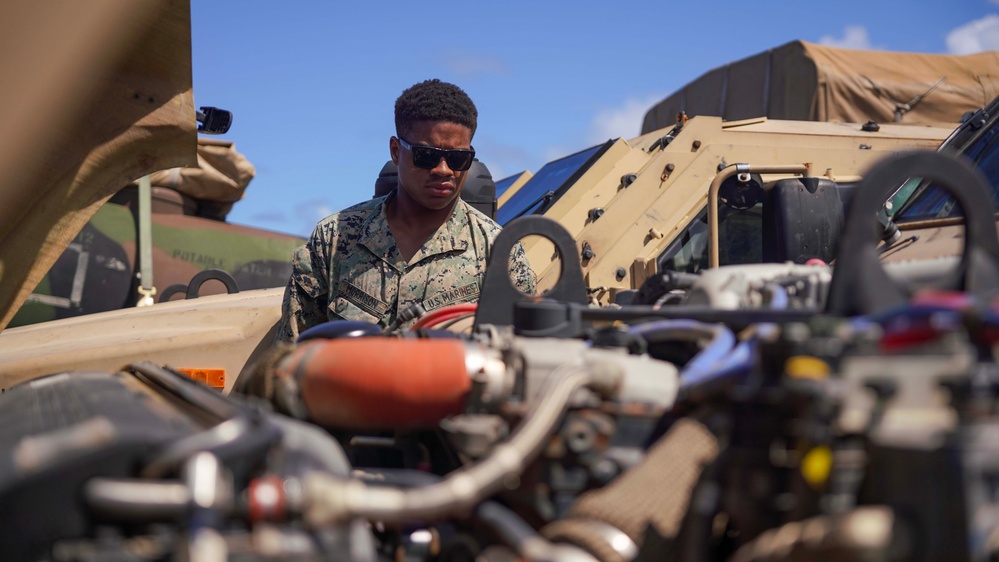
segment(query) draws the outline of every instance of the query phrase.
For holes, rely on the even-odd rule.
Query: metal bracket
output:
[[[559,255],[560,271],[557,284],[543,295],[546,299],[583,304],[587,304],[586,287],[575,242],[566,229],[552,219],[538,215],[529,215],[510,221],[503,229],[494,242],[483,284],[475,320],[475,328],[483,324],[510,325],[514,324],[514,303],[522,299],[533,298],[520,292],[513,284],[510,276],[508,264],[515,245],[526,236],[534,235],[544,237],[553,243]]]

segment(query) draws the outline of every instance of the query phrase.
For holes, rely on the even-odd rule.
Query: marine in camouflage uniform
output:
[[[403,260],[389,229],[386,217],[386,205],[394,194],[359,204],[326,218],[318,224],[309,241],[294,253],[292,277],[284,295],[282,320],[278,327],[277,338],[282,341],[294,341],[303,330],[330,320],[359,320],[387,326],[395,322],[400,312],[418,303],[428,312],[454,304],[477,301],[494,239],[501,227],[485,215],[459,199],[447,221],[430,237],[408,263]],[[512,256],[511,277],[519,289],[529,295],[535,292],[535,275],[529,266],[522,247],[517,243]],[[416,319],[400,325],[407,328]]]
[[[308,244],[296,251],[276,338],[280,341],[294,341],[302,331],[326,321],[338,319],[369,321],[387,327],[407,327],[416,321],[403,313],[419,304],[428,312],[451,305],[478,301],[493,241],[501,229],[496,223],[461,200],[459,196],[476,155],[471,143],[477,124],[477,108],[465,92],[456,86],[433,78],[406,89],[395,102],[395,135],[389,138],[389,151],[398,173],[397,189],[387,196],[346,209],[319,222]],[[535,277],[519,244],[514,248],[510,268],[515,284],[525,293],[534,294]]]

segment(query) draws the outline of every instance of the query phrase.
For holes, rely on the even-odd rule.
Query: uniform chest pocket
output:
[[[390,308],[387,304],[367,293],[345,280],[338,285],[338,296],[330,305],[330,317],[348,320],[355,320],[373,323],[377,323],[384,319]]]
[[[329,306],[329,318],[336,319],[356,321],[361,321],[376,324],[382,319],[370,313],[355,305],[345,298],[339,297]]]

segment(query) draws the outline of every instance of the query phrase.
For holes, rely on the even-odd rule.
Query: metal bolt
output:
[[[700,140],[694,140],[692,144],[692,152],[696,152],[701,146],[702,144]]]
[[[880,130],[880,126],[873,120],[870,120],[861,127],[863,131],[868,132],[876,132]]]
[[[661,181],[666,181],[670,175],[675,169],[675,164],[671,162],[665,166],[663,171],[661,175]]]
[[[619,281],[623,280],[627,273],[626,269],[623,267],[618,267],[615,271],[615,275],[618,281]]]
[[[591,259],[595,255],[592,248],[588,242],[584,242],[582,246],[581,255],[582,259],[587,260]]]

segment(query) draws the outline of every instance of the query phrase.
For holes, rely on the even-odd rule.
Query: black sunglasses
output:
[[[471,167],[475,154],[475,149],[444,149],[421,145],[413,146],[401,137],[397,137],[403,147],[412,153],[414,166],[424,169],[433,169],[437,167],[441,159],[445,159],[448,167],[454,171],[466,171]]]

